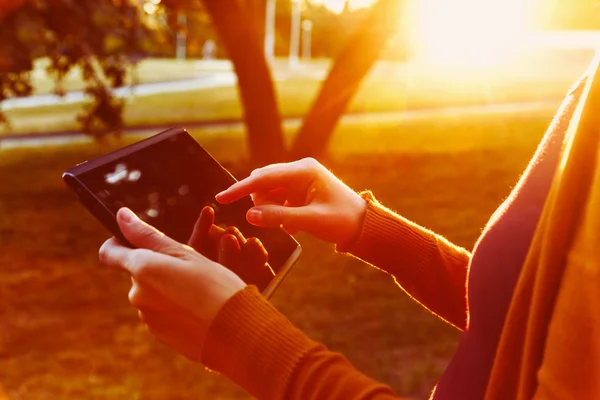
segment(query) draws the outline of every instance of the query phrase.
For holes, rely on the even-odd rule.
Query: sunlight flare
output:
[[[416,50],[419,55],[435,63],[473,64],[493,64],[505,59],[519,49],[528,35],[531,25],[529,7],[531,2],[527,0],[455,0],[451,1],[441,0],[418,0],[413,3],[414,17],[413,21],[416,41]]]
[[[347,1],[345,0],[311,0],[311,3],[316,4],[322,4],[332,11],[336,13],[340,13],[343,11]],[[348,0],[348,7],[353,10],[360,8],[369,7],[377,1],[375,0]]]

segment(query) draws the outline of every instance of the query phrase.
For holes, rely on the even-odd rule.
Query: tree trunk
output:
[[[252,20],[254,24],[256,30],[259,43],[262,52],[264,52],[265,31],[266,15],[266,10],[267,0],[247,0]]]
[[[332,68],[296,137],[291,152],[292,159],[307,157],[319,158],[324,154],[331,136],[344,111],[359,87],[362,81],[374,63],[380,56],[385,47],[387,41],[397,29],[404,0],[379,0],[372,8],[371,13],[344,47],[334,61]]]
[[[204,0],[207,9],[218,32],[232,62],[237,75],[239,92],[243,107],[250,153],[253,163],[257,165],[264,165],[281,161],[286,159],[286,152],[282,126],[272,77],[263,53],[263,41],[259,38],[255,25],[247,8],[241,5],[239,0]]]

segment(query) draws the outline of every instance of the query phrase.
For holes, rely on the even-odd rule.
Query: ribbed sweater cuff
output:
[[[418,261],[416,266],[421,266],[427,263],[432,252],[436,245],[436,236],[430,231],[404,218],[385,207],[377,201],[370,191],[360,193],[361,197],[367,201],[367,208],[361,231],[357,240],[353,243],[336,246],[336,251],[351,254],[380,268],[387,269],[386,263],[392,254],[403,259],[407,262]]]
[[[211,325],[203,348],[202,361],[207,368],[225,375],[257,399],[284,399],[286,389],[295,370],[304,356],[319,345],[307,337],[303,332],[296,328],[263,297],[254,286],[250,286],[237,293],[224,305]]]

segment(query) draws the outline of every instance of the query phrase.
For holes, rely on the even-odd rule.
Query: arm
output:
[[[336,400],[388,400],[397,399],[392,389],[375,381],[361,373],[341,354],[329,351],[323,345],[313,341],[294,326],[257,292],[256,287],[248,287],[231,298],[222,308],[209,328],[201,360],[207,368],[222,373],[255,397],[262,400],[284,399],[289,400],[315,400],[319,399]]]
[[[206,258],[189,247],[176,242],[142,221],[129,210],[123,209],[117,213],[117,221],[124,236],[135,248],[123,246],[114,238],[107,240],[100,249],[100,259],[106,265],[124,270],[131,275],[132,284],[128,300],[138,309],[140,317],[152,335],[191,360],[203,362],[209,368],[224,374],[259,399],[289,399],[391,400],[395,398],[392,389],[375,382],[357,371],[343,356],[330,352],[323,346],[311,340],[271,306],[258,292],[255,286],[246,286],[240,278],[228,269]]]
[[[362,230],[356,242],[352,246],[338,247],[338,251],[347,252],[393,275],[398,284],[414,298],[436,314],[460,328],[464,328],[466,319],[466,286],[468,267],[471,256],[466,250],[453,245],[443,238],[405,219],[382,206],[370,193],[366,192],[361,195],[369,204]],[[565,101],[550,127],[550,131],[566,129],[587,78],[583,76],[571,89]],[[544,151],[543,145],[538,151]]]
[[[252,195],[255,205],[248,213],[247,218],[250,223],[263,227],[283,227],[290,232],[304,231],[322,240],[336,244],[355,243],[348,251],[360,258],[377,266],[392,274],[403,288],[418,301],[435,313],[461,329],[466,326],[466,278],[470,256],[468,252],[451,244],[443,238],[397,215],[381,206],[369,193],[360,196],[313,159],[304,159],[296,162],[269,166],[254,171],[249,177],[238,182],[216,196],[217,201],[228,204],[248,195]],[[338,246],[341,250],[346,246]]]
[[[360,195],[368,202],[367,209],[361,232],[357,240],[349,246],[338,246],[337,251],[349,253],[391,274],[399,285],[414,299],[440,317],[461,329],[466,326],[466,284],[468,267],[471,255],[465,250],[452,244],[442,237],[396,214],[379,203],[369,191]]]

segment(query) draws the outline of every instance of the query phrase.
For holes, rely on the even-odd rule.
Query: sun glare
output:
[[[531,26],[531,20],[529,10],[529,0],[413,0],[414,24],[416,53],[428,60],[437,63],[466,64],[494,64],[506,59],[517,51],[525,39]]]
[[[336,13],[341,13],[344,9],[347,0],[312,0],[311,2],[314,4],[323,4],[332,11]],[[350,9],[355,9],[367,7],[371,6],[377,0],[349,0],[348,5]]]
[[[446,65],[450,64],[475,66],[484,65],[494,65],[510,59],[521,50],[526,42],[533,23],[531,8],[533,0],[404,0],[406,5],[402,15],[399,19],[399,24],[410,24],[410,29],[413,33],[412,44],[417,56],[437,65]],[[309,0],[315,4],[322,4],[334,12],[339,13],[344,9],[347,0]],[[377,0],[348,0],[348,5],[352,10],[373,5]]]

